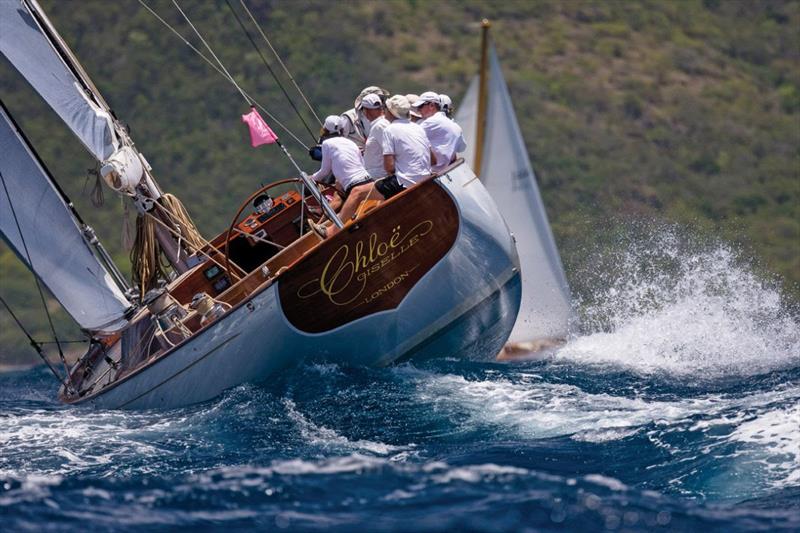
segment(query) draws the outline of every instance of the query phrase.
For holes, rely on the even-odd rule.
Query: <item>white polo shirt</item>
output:
[[[450,119],[442,112],[439,111],[419,123],[424,130],[432,146],[437,162],[433,169],[434,172],[439,172],[448,166],[456,153],[462,152],[466,149],[466,145],[461,127],[457,123]]]
[[[360,181],[368,176],[360,150],[352,140],[338,136],[325,139],[322,144],[322,159],[320,169],[310,177],[319,183],[332,174],[343,191],[346,191],[350,183],[354,181]]]
[[[370,131],[366,141],[364,152],[364,161],[367,172],[374,179],[385,177],[387,173],[384,168],[383,161],[383,148],[382,144],[384,131],[389,124],[388,120],[384,116],[379,116],[370,124]]]
[[[405,187],[409,187],[431,174],[430,154],[431,146],[427,136],[421,126],[406,119],[395,119],[385,128],[383,136],[383,155],[395,155],[395,173],[399,183]]]

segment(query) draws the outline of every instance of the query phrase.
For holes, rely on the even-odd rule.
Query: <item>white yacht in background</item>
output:
[[[536,179],[516,117],[495,49],[488,36],[489,22],[483,20],[482,53],[480,73],[472,81],[455,117],[462,128],[467,145],[464,157],[474,170],[498,206],[502,206],[502,214],[514,237],[520,259],[522,279],[522,298],[520,311],[508,342],[501,357],[538,351],[564,343],[575,317],[569,288],[555,241],[547,217]]]

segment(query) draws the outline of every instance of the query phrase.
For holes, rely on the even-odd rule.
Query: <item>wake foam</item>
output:
[[[297,408],[294,402],[289,399],[284,399],[287,416],[295,423],[305,443],[322,447],[328,451],[335,450],[351,450],[370,453],[383,456],[402,451],[408,448],[367,440],[351,440],[331,429],[314,423],[307,419]]]
[[[682,376],[699,375],[712,378],[728,375],[751,375],[800,365],[800,319],[782,294],[777,282],[764,279],[756,274],[756,267],[732,246],[718,242],[704,242],[683,234],[675,227],[635,227],[631,234],[619,240],[612,252],[587,253],[587,266],[578,274],[585,293],[579,302],[584,334],[572,340],[556,354],[555,359],[590,364],[611,365],[640,373],[665,372]]]

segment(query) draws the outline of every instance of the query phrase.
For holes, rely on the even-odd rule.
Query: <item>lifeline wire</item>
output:
[[[41,348],[41,344],[34,340],[13,312],[5,300],[0,295],[0,300],[25,336],[27,337],[31,345],[35,350],[59,382],[67,388],[69,388],[66,383],[61,377],[44,354]]]
[[[47,307],[45,298],[37,275],[34,274],[34,278],[40,297],[44,309],[46,314],[53,337],[56,342],[58,349],[60,358],[67,374],[67,380],[71,383],[71,378],[69,372],[69,368],[67,364],[52,321],[52,318]],[[0,182],[2,182],[3,188],[8,199],[12,214],[26,255],[31,269],[35,269],[27,246],[25,238],[21,229],[11,197],[8,191],[4,177],[0,171]],[[66,388],[74,390],[71,384]]]
[[[279,79],[264,56],[240,18],[232,6],[230,0],[226,0],[229,9],[252,45],[261,58],[262,61],[281,90],[283,94],[296,114],[315,142],[316,142],[316,137],[297,108]]]
[[[152,15],[166,27],[194,52],[218,73],[228,81],[233,83],[229,75],[227,75],[184,37],[173,27],[160,16],[142,0],[137,1]],[[271,121],[283,130],[307,151],[308,146],[304,143],[285,125],[273,115],[262,105],[254,99],[244,90],[240,89],[255,105],[269,117]]]
[[[308,107],[313,115],[322,127],[322,122],[316,113],[308,100],[281,59],[277,52],[271,44],[245,3],[244,0],[240,0],[241,4],[267,44],[272,51],[280,65],[282,66],[285,72]]]

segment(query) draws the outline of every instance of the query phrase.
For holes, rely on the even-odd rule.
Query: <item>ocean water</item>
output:
[[[0,522],[4,531],[145,530],[450,531],[795,531],[800,529],[800,323],[797,312],[773,285],[760,279],[735,249],[720,243],[698,244],[666,229],[643,239],[622,243],[617,252],[595,255],[593,267],[569,273],[585,287],[577,304],[583,323],[566,345],[543,359],[505,363],[478,361],[476,355],[373,369],[309,363],[280,375],[265,385],[242,385],[209,402],[180,409],[129,412],[77,410],[57,405],[52,378],[42,368],[0,375]]]

